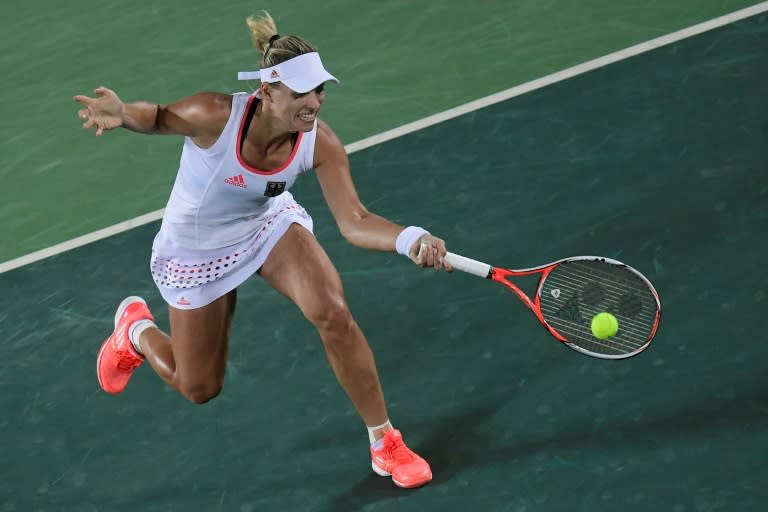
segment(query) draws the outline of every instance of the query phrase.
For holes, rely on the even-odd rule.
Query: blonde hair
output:
[[[267,11],[263,11],[259,17],[249,16],[246,21],[250,31],[252,40],[255,46],[262,54],[260,61],[260,68],[270,67],[300,55],[318,51],[313,45],[300,37],[291,35],[287,36],[279,36],[274,20]]]

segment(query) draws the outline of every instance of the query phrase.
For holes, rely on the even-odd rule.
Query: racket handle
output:
[[[455,269],[484,278],[489,278],[491,273],[491,266],[482,262],[452,253],[447,252],[444,258],[444,261],[451,265]]]

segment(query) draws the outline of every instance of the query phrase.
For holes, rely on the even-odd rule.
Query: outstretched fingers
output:
[[[84,121],[82,128],[89,129],[96,126],[96,136],[101,136],[107,130],[113,129],[121,124],[116,118],[120,105],[120,101],[116,94],[110,89],[104,86],[100,86],[94,89],[95,98],[83,95],[74,95],[73,100],[81,104],[83,108],[78,109],[77,114],[80,119]]]
[[[92,99],[86,96],[82,95],[75,95],[73,98],[74,101],[87,105],[92,101]]]
[[[108,88],[103,86],[100,86],[94,89],[94,93],[99,96],[106,96],[104,95],[115,94],[112,90]]]
[[[85,108],[78,109],[77,114],[79,118],[86,121],[82,127],[87,129],[93,126],[93,121],[90,119],[91,115],[91,110],[90,108],[93,103],[93,99],[83,95],[74,95],[73,100],[85,106]]]

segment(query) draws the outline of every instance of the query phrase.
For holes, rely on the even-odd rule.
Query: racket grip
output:
[[[444,261],[451,265],[453,268],[479,277],[486,278],[490,277],[492,267],[490,265],[453,253],[447,252],[444,258]]]

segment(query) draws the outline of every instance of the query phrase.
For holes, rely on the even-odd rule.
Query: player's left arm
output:
[[[361,201],[352,180],[348,157],[342,143],[329,126],[318,119],[318,128],[314,154],[315,169],[323,195],[342,235],[349,243],[362,248],[381,251],[395,251],[397,238],[404,228],[368,210]],[[446,252],[444,240],[431,235],[424,235],[412,245],[410,256],[412,260],[423,266],[443,268],[442,260]],[[430,250],[419,256],[422,243],[428,246]]]

